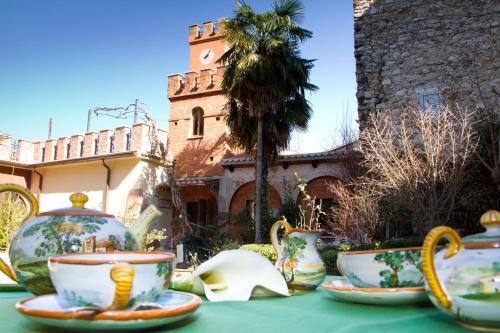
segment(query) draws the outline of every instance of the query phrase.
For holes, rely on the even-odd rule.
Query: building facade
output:
[[[365,126],[370,113],[380,109],[399,110],[407,106],[426,108],[444,105],[458,105],[462,108],[485,108],[499,112],[500,106],[500,63],[499,59],[500,11],[500,2],[493,0],[464,1],[460,0],[354,0],[354,29],[357,87],[358,112],[361,127]]]
[[[225,67],[216,61],[226,49],[223,33],[213,22],[207,22],[202,25],[189,26],[188,38],[190,61],[190,67],[184,75],[176,74],[168,76],[168,97],[170,101],[169,140],[168,151],[174,157],[176,184],[180,188],[188,216],[192,222],[202,225],[212,224],[228,217],[233,223],[237,215],[247,210],[254,201],[255,188],[254,160],[229,146],[228,141],[229,131],[224,122],[226,97],[221,87],[221,82]],[[308,182],[307,191],[325,202],[334,202],[335,196],[328,188],[328,183],[343,177],[342,163],[347,159],[352,158],[352,144],[332,151],[308,154],[287,153],[280,156],[269,169],[269,188],[268,207],[277,215],[284,200],[301,201],[297,185],[297,177],[306,178]],[[237,230],[236,226],[230,230]]]
[[[106,129],[97,132],[93,132],[50,140],[33,142],[25,140],[18,140],[17,149],[12,149],[12,137],[3,137],[0,143],[0,183],[15,183],[29,188],[39,200],[40,211],[46,211],[58,208],[71,206],[69,195],[75,192],[82,192],[88,195],[89,201],[85,207],[102,210],[117,216],[135,215],[137,211],[151,203],[156,205],[164,214],[153,223],[156,228],[169,226],[172,203],[164,184],[166,180],[166,175],[158,157],[151,155],[152,149],[149,125],[143,124],[134,124],[131,128],[124,126],[112,130]],[[167,135],[165,131],[159,130],[159,140],[166,144]]]

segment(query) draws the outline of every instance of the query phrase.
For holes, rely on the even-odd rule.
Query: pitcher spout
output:
[[[155,218],[162,215],[156,206],[151,204],[143,211],[134,223],[130,228],[130,230],[135,237],[138,243],[139,251],[143,251],[145,247],[145,238],[150,228],[151,224]]]

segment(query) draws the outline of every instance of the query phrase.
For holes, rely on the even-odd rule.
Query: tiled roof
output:
[[[331,150],[327,151],[311,153],[293,154],[281,155],[276,159],[275,163],[292,162],[302,162],[326,160],[333,160],[345,158],[349,157],[353,157],[359,153],[358,148],[358,141],[354,141],[349,143],[339,146]],[[244,157],[236,157],[223,159],[221,162],[221,166],[240,165],[246,165],[255,163],[253,157],[246,156]]]
[[[209,177],[200,177],[180,178],[176,179],[176,185],[182,186],[193,185],[205,185],[207,182],[216,181],[220,180],[221,176],[213,176]]]

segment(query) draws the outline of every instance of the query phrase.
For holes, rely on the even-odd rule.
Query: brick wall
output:
[[[306,192],[311,196],[313,196],[319,199],[335,199],[335,193],[329,189],[329,184],[338,180],[337,178],[328,176],[320,177],[311,180],[306,186]],[[297,201],[299,203],[301,202],[303,197],[302,194],[299,194]]]
[[[16,153],[16,161],[22,163],[32,163],[33,161],[34,150],[34,146],[32,142],[25,140],[18,140],[18,145]]]
[[[176,161],[176,177],[212,176],[219,175],[223,175],[224,171],[220,164],[221,159],[232,155],[227,142],[226,126],[224,120],[223,108],[226,102],[225,95],[219,94],[208,96],[194,96],[190,99],[172,100],[170,106],[169,135],[169,144],[168,149]],[[193,108],[202,107],[204,116],[204,132],[203,136],[197,137],[192,137],[192,130],[191,125]]]
[[[54,154],[57,142],[57,140],[51,139],[52,140],[47,140],[45,143],[45,151],[44,160],[45,162],[52,161],[54,160],[55,154]]]
[[[67,149],[68,149],[67,145],[70,141],[69,142],[70,139],[66,137],[62,137],[57,140],[57,154],[56,159],[59,160],[66,159],[67,157]]]
[[[0,136],[0,160],[11,160],[12,148],[12,137],[8,136],[2,137],[4,136]]]
[[[126,151],[127,145],[127,136],[130,132],[130,128],[126,127],[127,126],[123,126],[115,129],[115,138],[114,140],[115,152],[119,152]]]
[[[81,149],[82,151],[81,143],[83,140],[84,139],[82,135],[72,135],[70,139],[70,158],[79,158],[81,155]]]
[[[110,150],[111,138],[113,134],[113,131],[108,129],[104,129],[99,132],[99,145],[98,154],[106,154],[110,153]]]
[[[98,137],[98,134],[94,132],[88,132],[90,133],[85,133],[84,138],[84,148],[83,157],[86,157],[95,155],[95,139],[99,138]]]

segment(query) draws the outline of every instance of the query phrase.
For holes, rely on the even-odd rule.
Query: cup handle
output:
[[[26,199],[29,204],[29,210],[23,219],[22,224],[23,224],[38,214],[39,208],[38,202],[33,194],[27,189],[19,185],[15,184],[0,184],[0,193],[7,192],[13,192],[18,194]],[[15,282],[19,283],[19,280],[16,275],[12,268],[4,261],[0,257],[0,271],[2,272]]]
[[[272,226],[270,232],[270,236],[272,243],[273,246],[277,254],[278,259],[283,257],[283,254],[281,246],[279,242],[277,233],[280,226],[284,227],[285,231],[285,235],[287,234],[292,227],[286,220],[283,216],[282,219],[275,222]]]
[[[460,251],[462,247],[462,242],[460,236],[451,227],[441,226],[433,229],[429,232],[424,241],[422,253],[423,261],[422,260],[423,274],[432,293],[440,305],[447,309],[452,306],[452,301],[440,282],[437,276],[434,263],[434,255],[437,243],[443,238],[446,238],[450,243],[444,258],[449,259]]]
[[[128,304],[132,289],[133,280],[135,273],[134,269],[127,263],[117,263],[110,269],[110,277],[115,283],[115,289],[114,298],[112,304],[106,309],[111,310],[118,310],[126,308],[127,304]]]

